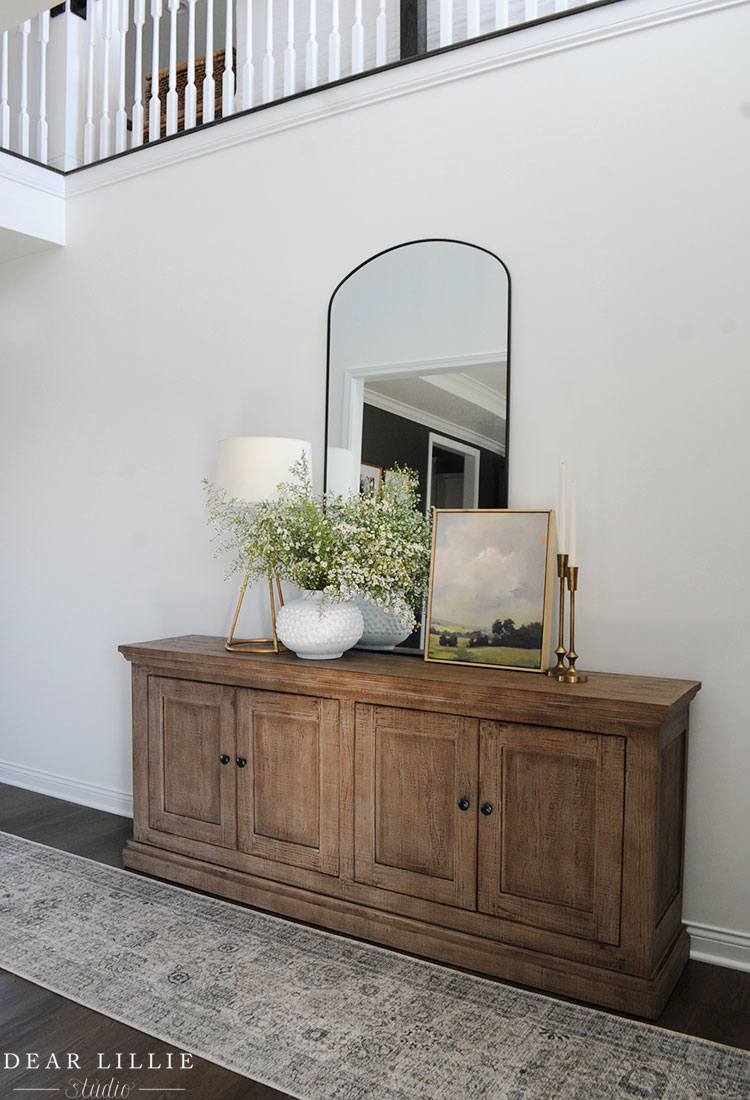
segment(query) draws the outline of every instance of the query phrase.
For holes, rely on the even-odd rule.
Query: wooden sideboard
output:
[[[405,656],[352,652],[337,661],[309,662],[292,656],[227,653],[220,638],[192,636],[120,646],[133,668],[134,838],[125,847],[126,866],[275,912],[491,975],[647,1017],[657,1017],[688,957],[688,938],[681,922],[683,844],[688,707],[700,684],[688,681],[591,673],[586,684],[565,686],[540,675],[426,663]]]

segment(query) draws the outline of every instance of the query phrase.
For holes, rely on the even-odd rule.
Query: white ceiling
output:
[[[0,30],[11,28],[15,27],[25,20],[53,6],[49,0],[0,0]]]

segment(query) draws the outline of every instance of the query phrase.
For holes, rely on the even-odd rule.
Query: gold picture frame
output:
[[[549,667],[552,625],[551,616],[555,570],[555,513],[551,510],[474,509],[436,509],[434,514],[431,568],[424,654],[425,660],[491,668],[542,673]]]

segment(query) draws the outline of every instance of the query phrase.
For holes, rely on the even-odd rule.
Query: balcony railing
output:
[[[240,112],[406,59],[498,31],[520,26],[568,10],[568,0],[86,0],[69,0],[0,35],[0,148],[67,171]]]

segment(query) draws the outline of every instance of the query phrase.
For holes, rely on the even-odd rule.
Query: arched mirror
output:
[[[453,240],[433,239],[400,245],[370,258],[346,277],[335,290],[329,308],[327,409],[326,414],[326,488],[344,493],[374,486],[397,464],[417,471],[422,505],[446,508],[507,507],[510,287],[509,273],[499,257],[481,247]]]

